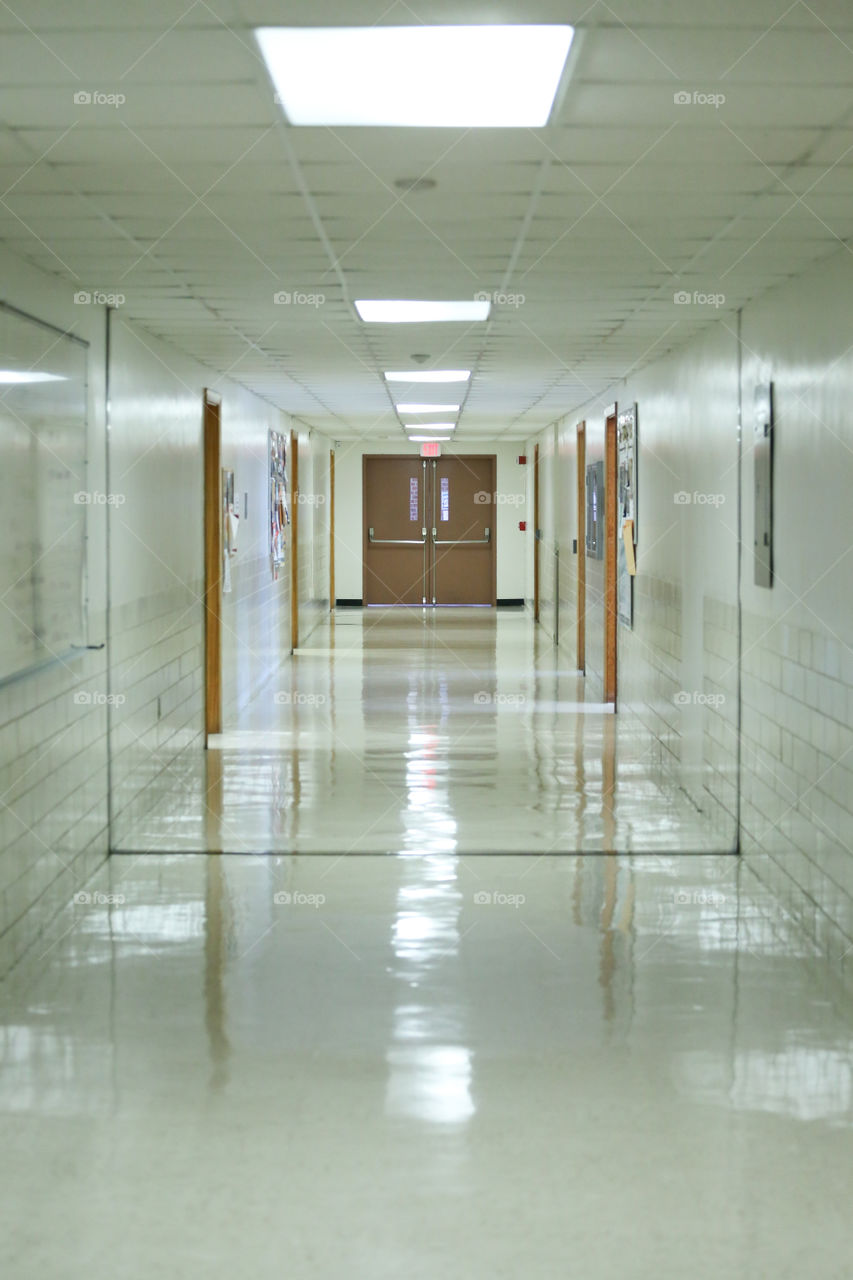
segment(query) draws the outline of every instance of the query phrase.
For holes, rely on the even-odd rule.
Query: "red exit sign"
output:
[[[426,458],[436,458],[441,456],[440,447],[440,442],[427,442],[421,444],[420,451],[420,456]]]

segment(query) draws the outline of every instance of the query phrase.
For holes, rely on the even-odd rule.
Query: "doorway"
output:
[[[605,495],[604,528],[605,532],[604,547],[605,588],[604,611],[605,628],[604,647],[604,702],[616,704],[617,693],[618,551],[617,545],[619,533],[617,513],[618,473],[617,415],[615,404],[606,416],[605,433],[604,484]]]
[[[205,690],[205,730],[207,736],[222,733],[222,579],[223,553],[221,451],[221,399],[216,393],[205,389],[203,403],[203,486],[204,604]]]
[[[365,455],[363,462],[363,594],[364,605],[454,606],[496,605],[496,457],[492,455],[454,456],[431,459],[401,455]]]

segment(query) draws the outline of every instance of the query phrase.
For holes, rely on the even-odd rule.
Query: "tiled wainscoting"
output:
[[[10,681],[0,688],[0,757],[5,762],[0,770],[0,973],[4,972],[34,943],[45,928],[107,856],[107,688],[104,650],[82,650],[73,656]]]
[[[119,849],[159,791],[149,785],[163,770],[172,768],[178,756],[189,748],[203,749],[203,619],[200,582],[193,587],[180,587],[115,610],[112,623],[111,744],[112,751],[113,847]]]
[[[744,854],[763,852],[770,856],[755,863],[761,875],[771,882],[786,908],[833,962],[846,957],[846,967],[853,973],[853,854],[842,838],[853,826],[853,655],[839,639],[822,629],[784,624],[745,611],[743,619],[742,840]]]
[[[277,580],[273,579],[269,556],[260,556],[250,560],[241,560],[238,553],[231,565],[232,591],[223,596],[223,621],[222,634],[224,685],[223,690],[223,724],[227,729],[234,718],[276,673],[279,663],[287,658],[291,651],[291,622],[290,561],[286,559]]]

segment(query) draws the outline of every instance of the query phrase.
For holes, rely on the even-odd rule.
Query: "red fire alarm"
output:
[[[527,525],[525,520],[521,520],[523,521],[519,521],[519,531],[526,532]]]
[[[518,465],[527,465],[527,455],[518,455]]]

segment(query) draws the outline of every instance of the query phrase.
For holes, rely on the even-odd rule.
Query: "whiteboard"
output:
[[[86,643],[85,592],[86,506],[107,496],[87,492],[87,343],[0,303],[0,476],[2,480],[4,526],[0,555],[0,680],[69,653],[70,648]]]

